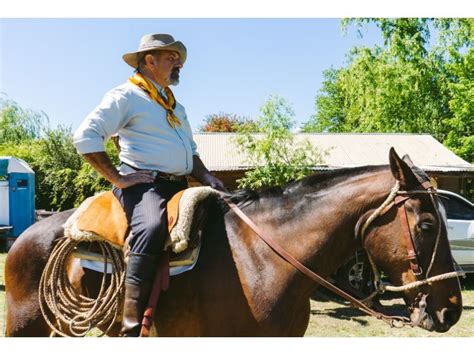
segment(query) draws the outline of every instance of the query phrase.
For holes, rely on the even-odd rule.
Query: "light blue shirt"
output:
[[[165,109],[149,97],[142,89],[131,83],[127,82],[106,93],[102,101],[85,119],[74,134],[74,144],[78,152],[82,154],[105,151],[104,142],[113,135],[118,135],[121,151],[119,155],[121,161],[136,168],[155,170],[176,175],[189,175],[193,168],[193,155],[198,155],[196,144],[193,139],[191,128],[183,106],[177,102],[174,112],[181,122],[181,126],[172,129],[166,118],[167,113]],[[154,83],[160,93],[164,92],[160,86]]]

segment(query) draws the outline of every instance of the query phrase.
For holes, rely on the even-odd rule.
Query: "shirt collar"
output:
[[[147,77],[147,79],[151,81],[154,86],[155,86],[159,93],[159,94],[167,99],[167,96],[165,92],[164,88],[163,88],[153,80],[151,78]]]

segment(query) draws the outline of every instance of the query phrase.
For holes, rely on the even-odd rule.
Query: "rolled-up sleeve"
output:
[[[83,154],[105,151],[105,141],[126,124],[128,101],[126,96],[122,90],[118,89],[113,89],[106,94],[100,104],[89,114],[76,131],[74,135],[73,141],[78,153]]]

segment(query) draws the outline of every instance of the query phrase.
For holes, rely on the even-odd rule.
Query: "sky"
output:
[[[121,18],[58,19],[36,18],[14,19],[0,19],[0,91],[4,97],[16,101],[21,107],[46,112],[53,127],[61,124],[75,129],[86,116],[101,100],[105,92],[126,81],[133,71],[122,59],[123,54],[137,49],[142,35],[152,33],[168,33],[184,43],[188,51],[187,60],[181,72],[181,84],[172,88],[178,101],[184,105],[193,130],[197,130],[207,115],[222,112],[253,118],[259,115],[261,107],[271,94],[283,96],[293,109],[298,124],[307,121],[315,112],[315,97],[321,87],[324,70],[344,65],[348,51],[356,45],[371,45],[382,42],[378,29],[368,30],[361,40],[353,27],[344,35],[338,18],[291,19],[219,18],[196,19],[150,18],[125,19]]]
[[[465,16],[474,15],[472,3],[461,0],[416,0],[377,1],[373,0],[333,0],[329,1],[305,0],[241,0],[237,1],[205,0],[181,0],[173,2],[158,0],[141,0],[135,5],[129,1],[117,0],[89,0],[73,1],[47,0],[24,0],[2,4],[0,15],[0,98],[13,100],[23,108],[44,112],[49,116],[51,126],[61,125],[75,129],[100,101],[107,91],[125,82],[134,72],[122,59],[122,54],[136,50],[143,35],[153,33],[169,33],[186,45],[188,52],[187,60],[181,72],[180,84],[172,88],[178,101],[184,105],[192,127],[195,132],[208,115],[222,112],[255,119],[260,113],[260,108],[271,95],[279,95],[285,98],[294,111],[297,125],[307,122],[315,112],[315,98],[322,86],[324,71],[332,67],[337,68],[346,65],[346,55],[354,46],[382,44],[380,31],[371,25],[360,39],[352,26],[344,36],[341,27],[341,17],[416,17]]]

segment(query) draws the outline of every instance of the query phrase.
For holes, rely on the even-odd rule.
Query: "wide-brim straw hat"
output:
[[[147,34],[149,35],[144,35],[141,39],[139,47],[137,51],[124,54],[122,58],[125,62],[131,66],[136,69],[138,66],[139,54],[145,52],[156,50],[169,50],[178,52],[180,56],[182,63],[184,64],[187,54],[186,48],[182,42],[176,41],[171,35],[167,34]]]

